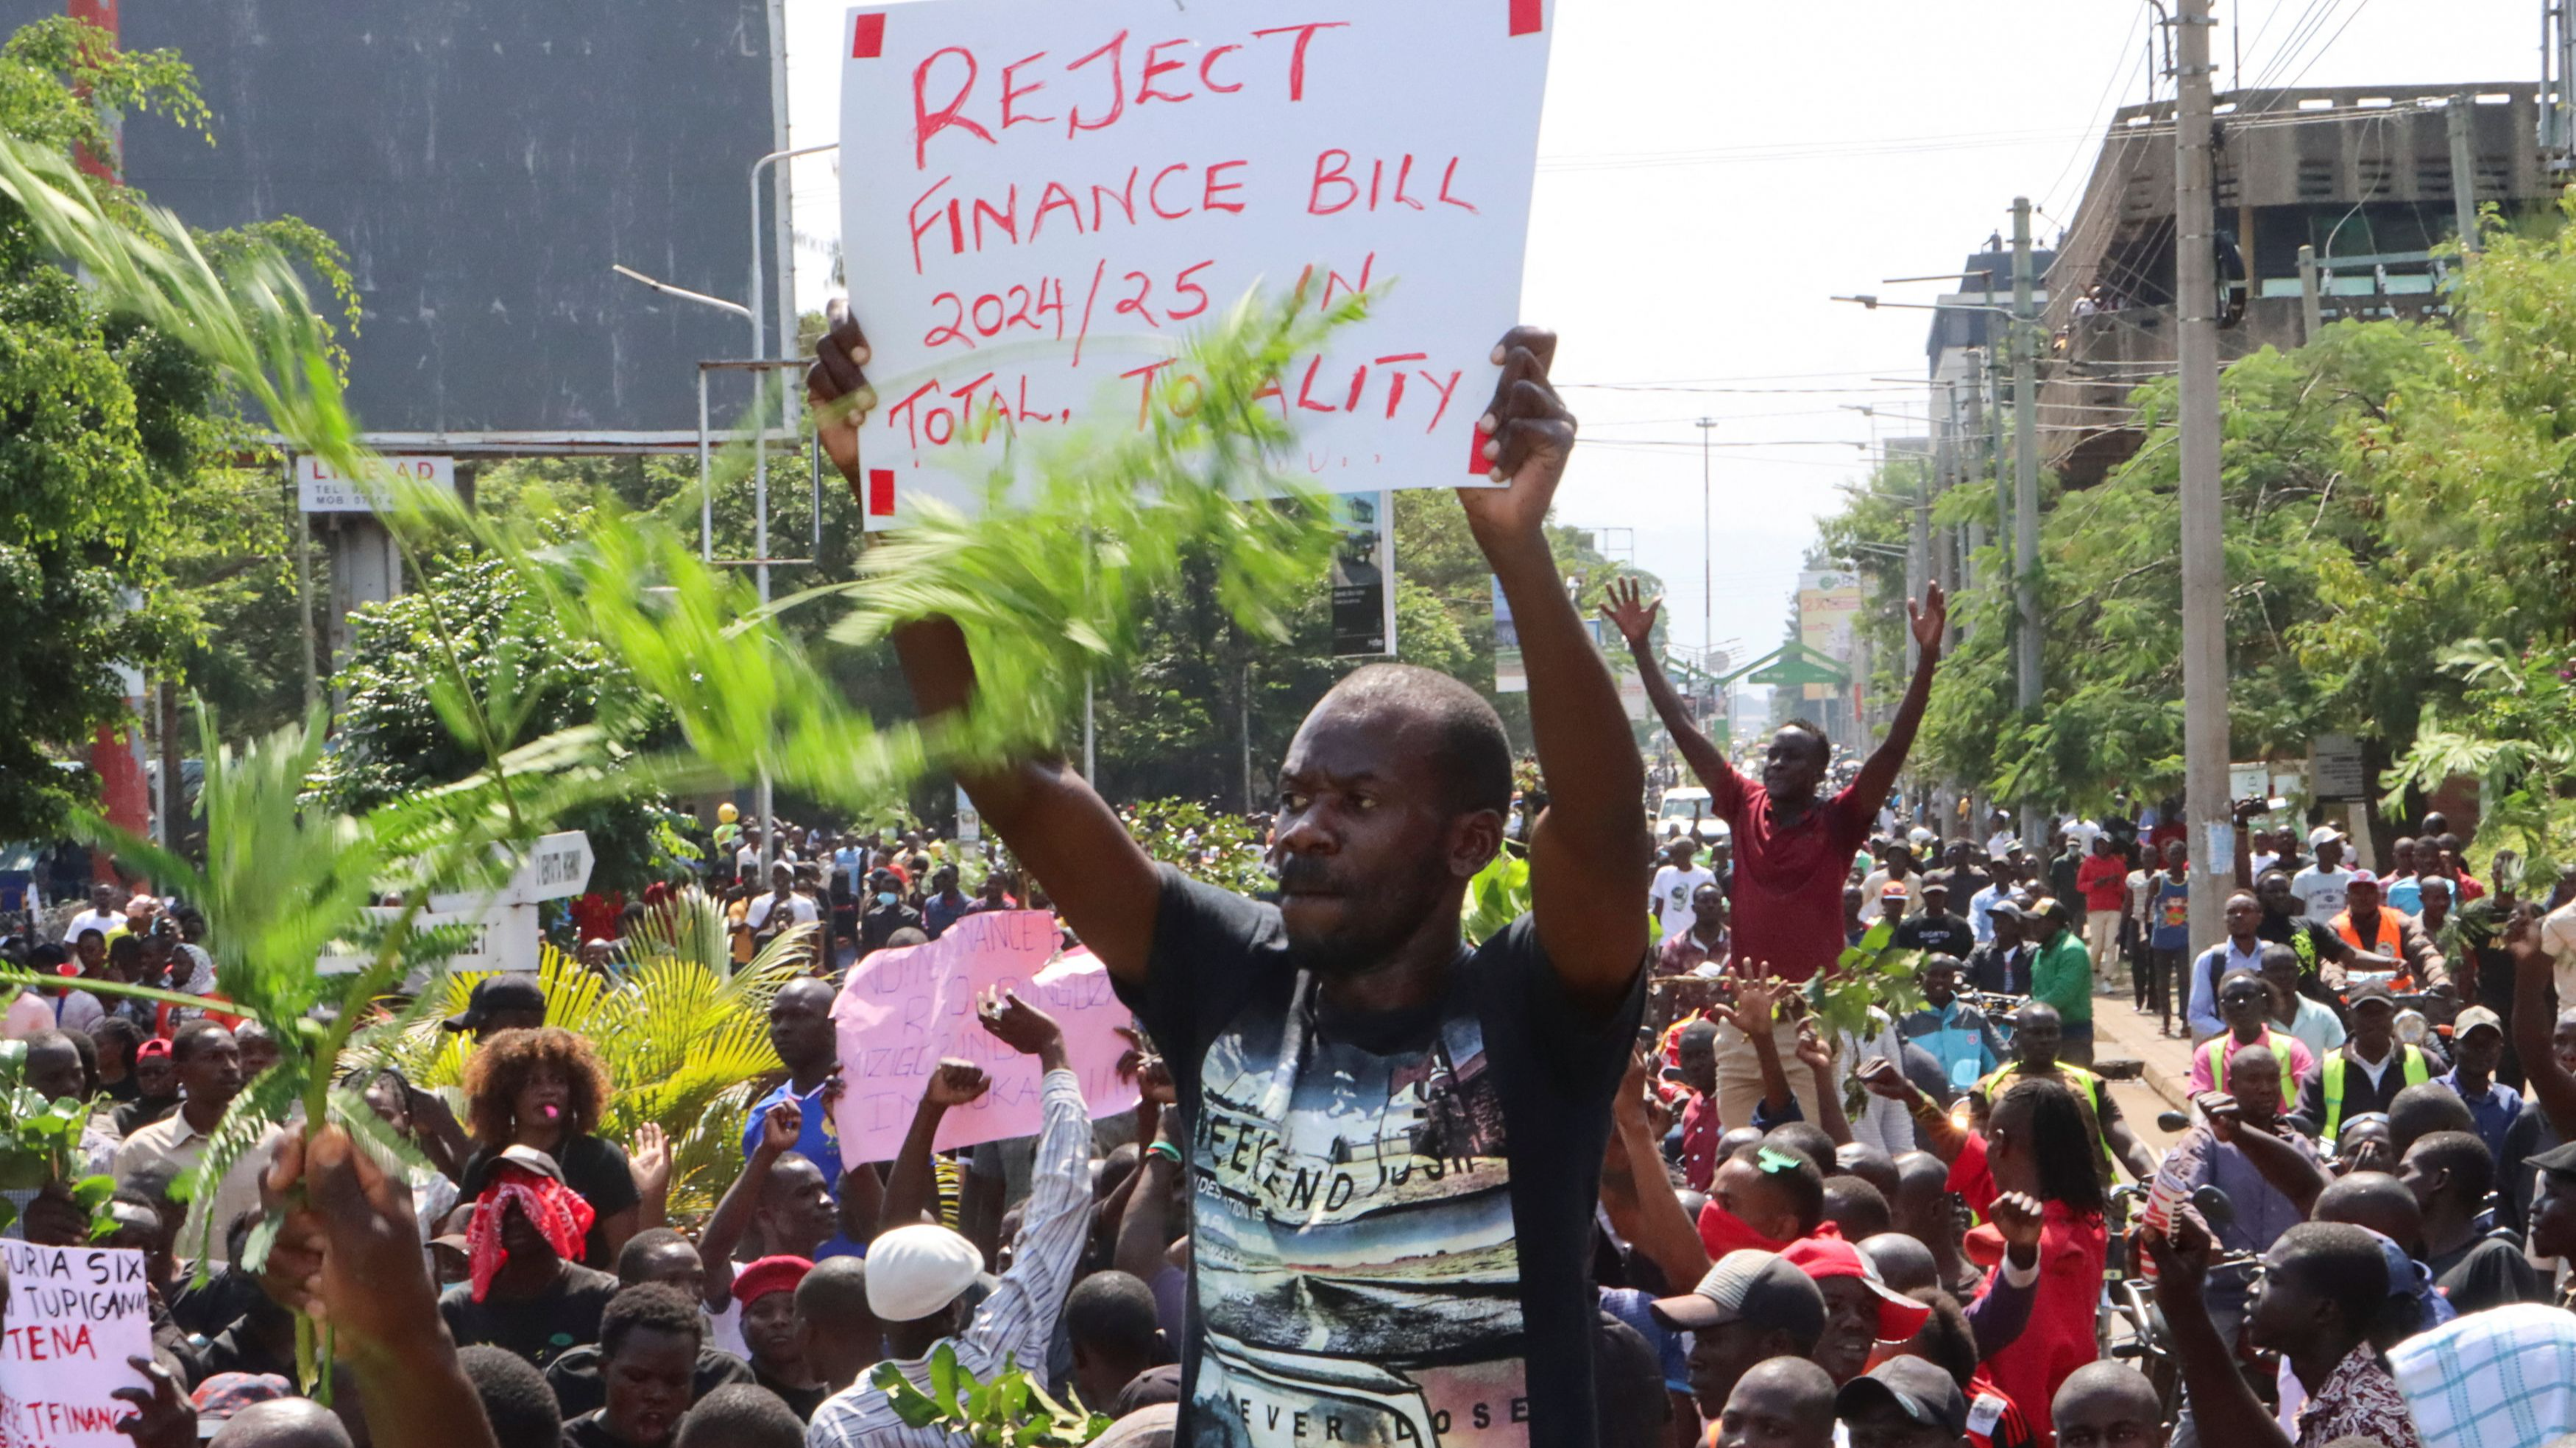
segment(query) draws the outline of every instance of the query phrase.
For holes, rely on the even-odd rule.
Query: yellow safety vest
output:
[[[2325,1111],[2320,1136],[2330,1147],[2336,1138],[2342,1114],[2347,1058],[2345,1051],[2339,1048],[2329,1054],[2321,1066],[2321,1082]],[[2422,1051],[2414,1045],[2402,1045],[2400,1064],[2407,1086],[2423,1084],[2429,1079],[2429,1069]]]
[[[2214,1090],[2226,1091],[2228,1060],[2238,1048],[2233,1046],[2234,1037],[2231,1031],[2210,1039],[2201,1049],[2203,1061],[2208,1067]],[[2290,1052],[2284,1047],[2282,1034],[2267,1028],[2265,1040],[2256,1044],[2268,1046],[2278,1060],[2281,1072],[2284,1103],[2296,1103],[2297,1079]],[[2338,1100],[2340,1092],[2340,1073],[2338,1073]],[[2225,1054],[2221,1054],[2221,1047],[2227,1047]]]
[[[2052,1069],[2083,1084],[2092,1114],[2095,1134],[2101,1145],[2106,1162],[2115,1169],[2119,1163],[2100,1124],[2106,1082],[2097,1073],[2060,1061]],[[2017,1061],[2002,1066],[1979,1081],[1976,1089],[1991,1106],[1996,1098],[1997,1085],[2021,1074],[2022,1064]]]

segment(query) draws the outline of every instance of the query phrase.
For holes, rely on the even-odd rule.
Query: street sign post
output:
[[[428,908],[413,918],[415,934],[446,926],[471,926],[476,934],[469,948],[448,958],[446,968],[459,972],[534,972],[538,969],[540,935],[537,908],[542,901],[570,898],[585,892],[596,859],[585,831],[567,831],[543,836],[530,848],[509,880],[494,891],[432,894]],[[324,974],[354,973],[370,963],[370,957],[354,951],[324,952],[316,966]],[[390,923],[403,913],[400,907],[376,907],[367,912],[379,922]]]

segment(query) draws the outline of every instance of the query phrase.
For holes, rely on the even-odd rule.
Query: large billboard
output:
[[[1846,663],[1852,658],[1854,625],[1863,600],[1856,574],[1833,570],[1810,570],[1800,573],[1797,597],[1800,642],[1821,654]],[[1838,693],[1836,686],[1809,684],[1802,690],[1805,698],[1819,701]]]
[[[604,433],[695,429],[697,360],[748,354],[748,326],[737,316],[651,292],[610,272],[618,262],[682,287],[740,301],[749,287],[749,166],[773,147],[772,34],[766,0],[445,0],[402,6],[313,0],[123,0],[120,41],[129,49],[175,47],[192,66],[211,114],[211,140],[150,115],[125,118],[124,176],[199,228],[294,214],[344,246],[365,311],[350,348],[350,401],[368,432]],[[0,0],[0,21],[11,27],[62,10],[62,0]]]

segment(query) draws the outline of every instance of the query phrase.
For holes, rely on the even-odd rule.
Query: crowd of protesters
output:
[[[1043,757],[972,770],[963,781],[1013,863],[923,836],[718,824],[703,876],[723,895],[737,961],[784,936],[808,964],[767,1006],[779,1071],[747,1107],[738,1167],[702,1221],[672,1217],[670,1142],[600,1134],[616,1083],[531,977],[487,976],[446,1026],[470,1053],[453,1097],[376,1069],[347,1082],[427,1166],[392,1172],[339,1126],[277,1128],[223,1180],[176,1192],[275,1043],[226,1012],[202,920],[104,884],[58,937],[18,942],[37,979],[0,1016],[36,1092],[103,1102],[79,1150],[118,1185],[102,1218],[62,1180],[15,1194],[12,1232],[39,1246],[101,1241],[146,1255],[154,1346],[124,1431],[142,1445],[877,1448],[956,1441],[920,1410],[964,1372],[1108,1418],[1101,1444],[1483,1444],[1931,1448],[2539,1444],[2576,1429],[2576,1319],[2555,1283],[2576,1245],[2576,1030],[2576,904],[2474,879],[2447,821],[2424,818],[2387,879],[2346,868],[2333,831],[2275,833],[2245,807],[2223,943],[2190,956],[2182,832],[2171,805],[2135,821],[2062,820],[2032,852],[2000,817],[1983,843],[1895,833],[1888,805],[1940,659],[1947,607],[1936,585],[1910,620],[1921,661],[1877,751],[1846,762],[1807,724],[1774,733],[1749,775],[1701,735],[1654,660],[1655,602],[1615,588],[1607,608],[1723,838],[1704,864],[1696,831],[1657,850],[1638,808],[1647,778],[1611,677],[1556,573],[1542,527],[1574,430],[1546,377],[1553,338],[1514,331],[1482,430],[1498,487],[1461,500],[1520,631],[1544,810],[1522,797],[1502,722],[1475,691],[1418,668],[1363,667],[1329,690],[1289,744],[1267,833],[1273,887],[1247,898],[1155,861],[1077,772]],[[935,1151],[943,1123],[994,1088],[966,1059],[939,1061],[893,1160],[845,1161],[831,1118],[842,1079],[831,1012],[846,962],[935,939],[977,910],[1047,909],[1097,957],[1133,1018],[1135,1113],[1095,1122],[1055,1019],[1007,991],[977,1001],[975,1027],[1037,1067],[1038,1135]],[[2118,997],[2193,1039],[2194,1119],[2160,1158],[2092,1068],[2096,1008]],[[1908,951],[1919,993],[1829,1026],[1808,992],[1854,949]],[[963,633],[934,619],[895,640],[925,718],[966,706],[976,678]],[[1467,883],[1507,848],[1528,861],[1531,909],[1470,945],[1460,933]],[[863,394],[864,338],[837,308],[809,385],[819,405]],[[332,1328],[339,1366],[327,1403],[298,1393],[298,1312]],[[80,978],[160,983],[205,1005],[146,1008],[79,989]],[[2123,1319],[2105,1285],[2152,1271],[2153,1314]],[[848,406],[817,412],[825,451],[853,469]],[[582,957],[615,969],[615,922],[582,926]]]

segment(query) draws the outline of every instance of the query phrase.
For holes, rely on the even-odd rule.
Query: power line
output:
[[[2100,132],[2092,120],[2101,114],[2104,103],[2116,92],[2120,79],[2127,69],[2130,41],[2135,38],[2147,12],[2141,3],[2134,9],[2132,27],[2116,52],[2114,66],[2101,94],[2088,111],[2088,124],[2076,147],[2045,194],[2049,202],[2053,204],[2061,187],[2087,149],[2084,143]],[[2150,34],[2147,47],[2152,51],[2153,39]]]
[[[2289,87],[2295,88],[2334,45],[2367,6],[2369,0],[2356,0],[2353,9],[2331,37],[2310,56],[2309,60],[2289,83]]]
[[[1915,392],[1921,390],[1911,385],[1872,385],[1841,387],[1735,387],[1658,384],[1630,384],[1557,382],[1559,390],[1575,388],[1605,391],[1659,393],[1679,393],[1701,395],[1847,395],[1884,392]]]
[[[1605,153],[1583,153],[1539,157],[1535,168],[1542,173],[1669,168],[1683,166],[1919,153],[2015,146],[2065,139],[2090,133],[2051,129],[1965,133],[1886,140],[1787,142],[1750,146]]]

